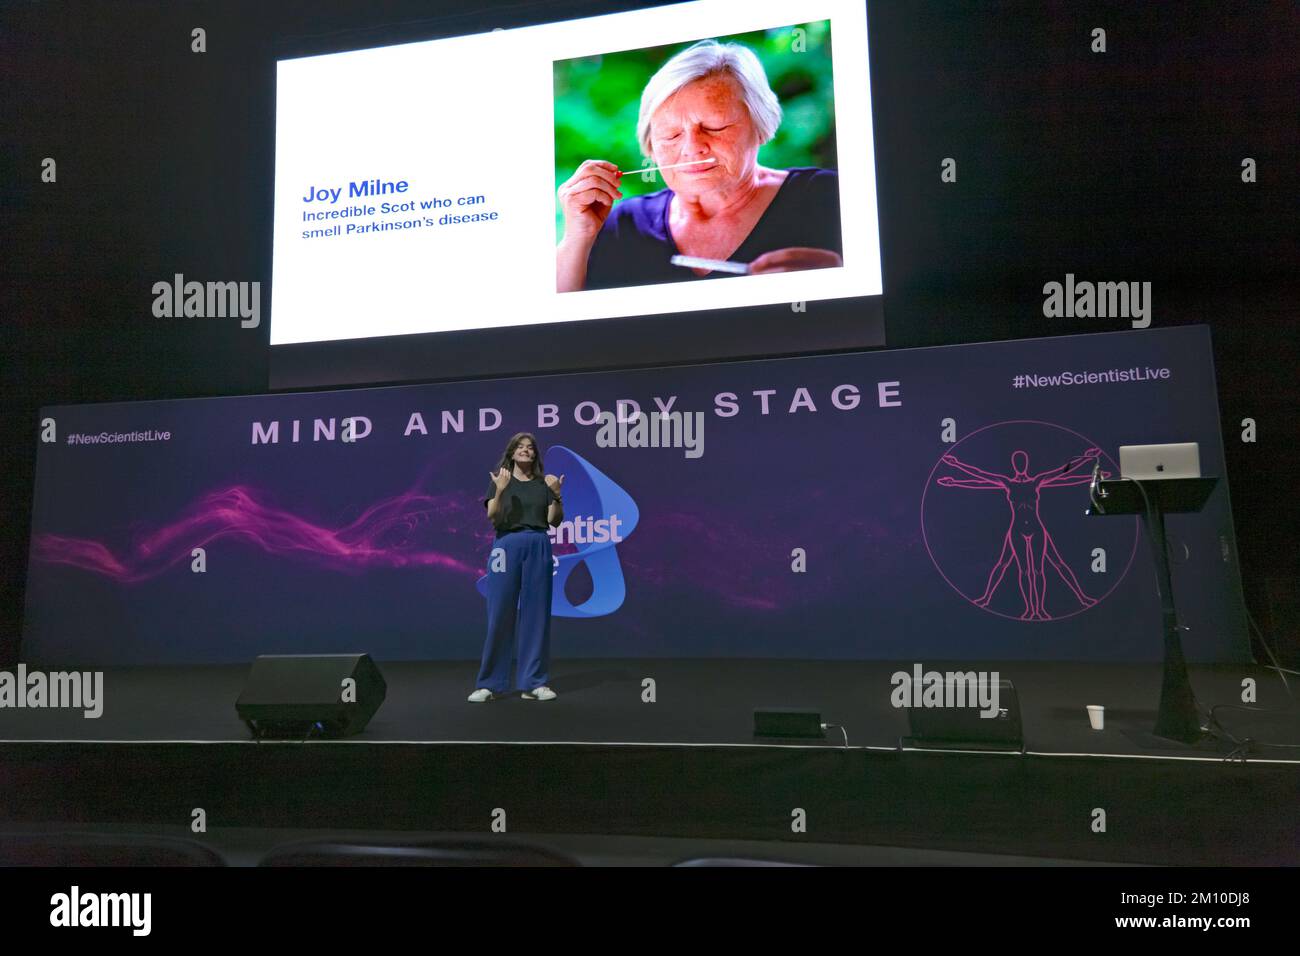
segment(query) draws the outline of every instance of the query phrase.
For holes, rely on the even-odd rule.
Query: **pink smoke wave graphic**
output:
[[[121,556],[99,541],[49,534],[35,535],[32,545],[32,559],[47,563],[69,565],[125,583],[135,583],[158,576],[178,563],[191,561],[193,550],[224,539],[238,539],[272,555],[296,559],[341,571],[358,571],[373,567],[434,567],[475,576],[482,572],[477,559],[471,563],[429,546],[422,536],[452,534],[466,541],[468,551],[478,553],[487,534],[473,526],[454,495],[438,498],[412,491],[372,504],[353,521],[339,528],[325,527],[258,500],[249,488],[237,485],[205,495],[175,521],[141,538]]]

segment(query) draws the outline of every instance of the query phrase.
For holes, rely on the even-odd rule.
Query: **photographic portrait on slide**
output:
[[[843,267],[829,20],[741,35],[555,62],[557,222],[556,285],[558,293]]]

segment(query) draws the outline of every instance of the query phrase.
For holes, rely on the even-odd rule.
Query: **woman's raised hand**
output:
[[[615,164],[600,160],[585,160],[565,183],[560,186],[557,193],[565,222],[565,241],[593,240],[611,211],[613,203],[623,195],[620,189],[621,173]]]
[[[490,476],[498,492],[504,491],[511,479],[511,472],[507,468],[503,467],[495,473],[490,472]]]

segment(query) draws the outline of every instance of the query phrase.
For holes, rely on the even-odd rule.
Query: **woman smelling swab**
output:
[[[758,150],[775,136],[783,111],[755,54],[742,45],[705,40],[674,55],[651,78],[642,93],[637,133],[643,155],[654,164],[641,172],[662,172],[666,189],[624,200],[621,184],[626,172],[607,160],[587,159],[557,191],[565,230],[556,250],[557,292],[718,278],[724,275],[781,272],[843,266],[837,172],[810,167],[774,169],[758,163]],[[715,262],[728,262],[725,273]]]

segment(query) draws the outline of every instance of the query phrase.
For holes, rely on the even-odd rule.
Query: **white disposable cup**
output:
[[[1104,729],[1104,706],[1098,705],[1087,705],[1086,707],[1091,728],[1098,731]]]

